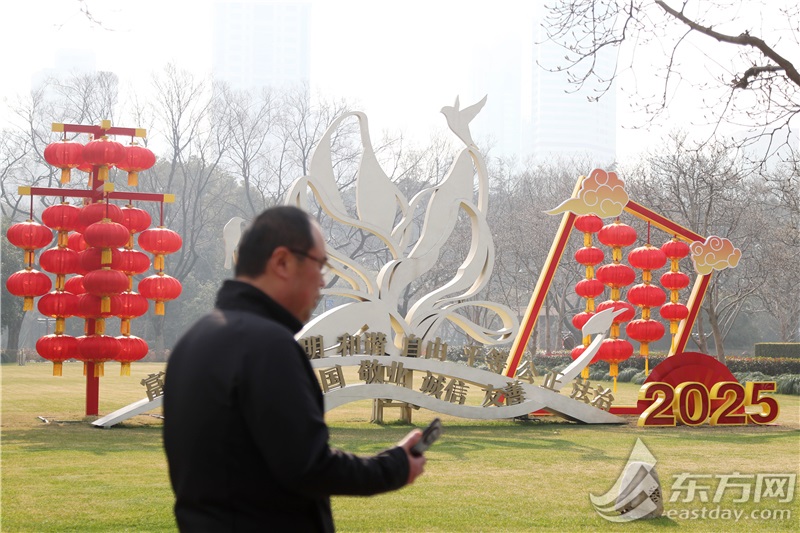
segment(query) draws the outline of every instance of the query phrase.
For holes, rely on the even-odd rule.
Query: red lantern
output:
[[[136,250],[128,249],[119,250],[120,258],[117,266],[112,268],[114,268],[121,271],[130,276],[143,273],[149,269],[150,265],[150,261],[146,254]]]
[[[35,261],[35,250],[47,246],[53,239],[53,235],[51,230],[45,226],[31,220],[20,223],[17,223],[10,226],[7,231],[7,239],[15,246],[25,250],[25,263],[32,266]]]
[[[688,244],[682,241],[674,239],[667,242],[660,247],[668,259],[681,259],[689,255],[690,251],[690,248]]]
[[[91,225],[104,219],[109,219],[113,222],[120,224],[123,220],[123,216],[121,208],[117,205],[105,202],[99,202],[86,205],[81,208],[79,219],[79,226],[75,229],[81,233],[85,233],[86,228]]]
[[[634,270],[630,267],[626,265],[618,263],[612,263],[601,266],[597,270],[597,279],[612,288],[617,290],[634,282],[636,276]]]
[[[597,306],[597,312],[599,312],[611,308],[615,311],[625,309],[623,310],[627,311],[613,318],[613,324],[616,325],[631,320],[635,315],[635,308],[630,304],[623,301],[618,301],[608,300],[601,303]]]
[[[121,363],[120,376],[130,376],[130,363],[137,361],[145,357],[149,350],[147,343],[141,338],[134,336],[120,336],[116,337],[120,344],[120,350],[115,359]]]
[[[156,163],[156,158],[152,151],[144,147],[133,144],[128,146],[124,147],[124,157],[115,165],[122,170],[128,172],[128,186],[138,186],[138,172],[151,168]]]
[[[665,332],[664,326],[660,322],[650,319],[639,319],[632,321],[626,325],[626,332],[629,337],[641,343],[641,354],[645,356],[649,355],[648,343],[656,341],[662,338]]]
[[[39,311],[43,315],[48,316],[56,319],[55,334],[59,335],[64,333],[64,319],[75,315],[78,309],[78,297],[68,292],[55,291],[44,295],[40,298],[37,306]]]
[[[65,248],[58,247],[49,249],[43,252],[40,257],[40,264],[43,270],[51,273],[56,274],[56,290],[64,290],[64,279],[66,274],[76,273],[78,267],[79,257],[76,251]]]
[[[121,349],[119,341],[114,337],[98,334],[82,336],[77,338],[78,357],[82,362],[95,362],[94,377],[102,377],[104,374],[103,362],[113,360],[118,356]]]
[[[60,182],[65,184],[69,183],[71,169],[79,167],[84,162],[83,155],[84,146],[80,143],[67,141],[64,141],[52,143],[45,148],[44,153],[45,160],[51,165],[62,169]]]
[[[581,331],[583,327],[590,318],[596,314],[592,312],[581,312],[572,317],[572,322],[573,326],[580,331]]]
[[[8,290],[12,295],[24,298],[23,311],[28,311],[33,310],[33,299],[49,292],[52,286],[50,278],[45,274],[34,269],[24,269],[13,274],[6,280],[6,286]]]
[[[53,376],[62,376],[62,362],[78,356],[77,345],[77,338],[66,335],[47,335],[40,338],[36,343],[36,351],[42,357],[53,362]]]
[[[164,255],[176,252],[182,246],[182,240],[179,234],[166,228],[159,227],[145,230],[138,236],[138,243],[141,248],[155,255],[154,264],[154,269],[161,272],[164,268]]]
[[[604,255],[603,251],[595,247],[584,247],[577,250],[574,257],[579,264],[586,266],[594,266],[601,263],[604,259]]]
[[[146,298],[140,294],[133,292],[123,292],[111,301],[111,313],[121,319],[120,332],[124,335],[130,335],[130,319],[144,315],[149,308],[149,304]]]
[[[76,275],[67,280],[64,287],[65,291],[69,292],[75,295],[80,295],[86,293],[85,287],[83,285],[83,275]]]
[[[91,271],[100,269],[104,266],[102,260],[104,250],[100,248],[88,248],[79,254],[79,266],[87,273]],[[115,248],[109,248],[111,260],[108,266],[114,270],[121,270],[122,263],[122,251]]]
[[[101,297],[101,312],[110,312],[110,297],[122,293],[128,289],[128,279],[126,275],[120,271],[104,268],[89,272],[84,276],[83,283],[87,293]]]
[[[648,243],[644,246],[638,247],[631,251],[628,256],[628,261],[634,268],[645,270],[657,270],[663,267],[667,261],[667,257],[661,249],[655,247]]]
[[[680,272],[665,272],[660,278],[660,284],[665,288],[671,291],[677,291],[685,288],[690,284],[690,279],[687,274]]]
[[[93,294],[85,293],[78,296],[78,307],[75,316],[85,319],[95,319],[97,322],[95,332],[99,334],[104,333],[104,323],[100,320],[113,316],[111,309],[103,310],[102,305],[102,298]],[[116,295],[110,298],[112,300],[118,297]]]
[[[674,336],[678,330],[678,323],[688,317],[689,311],[686,305],[678,303],[667,303],[660,308],[660,315],[665,319],[670,321],[670,333]]]
[[[68,235],[67,244],[68,248],[77,252],[81,252],[87,249],[88,247],[83,237],[82,233],[72,233]]]
[[[605,285],[598,279],[585,279],[578,282],[575,287],[575,291],[577,295],[583,298],[595,298],[603,293],[605,289]]]
[[[133,234],[141,232],[149,228],[151,221],[151,217],[147,211],[129,205],[122,208],[123,219],[121,223],[126,227],[131,235],[127,248],[132,248],[133,244]]]
[[[662,305],[666,299],[666,296],[663,290],[655,286],[646,284],[639,284],[630,288],[627,294],[627,298],[630,303],[636,306],[649,308],[658,307]]]
[[[160,273],[143,279],[139,283],[138,288],[140,293],[148,299],[156,301],[155,315],[164,315],[164,302],[176,299],[182,293],[182,287],[180,282],[176,278]]]
[[[68,247],[68,232],[73,230],[78,226],[80,210],[78,207],[65,203],[48,206],[42,213],[42,220],[45,225],[54,230],[58,231],[58,246],[63,247]]]
[[[603,340],[596,357],[609,363],[610,368],[609,373],[613,378],[614,382],[614,392],[616,392],[616,388],[618,372],[618,363],[627,359],[633,354],[633,347],[631,343],[625,340],[616,338],[611,338]]]
[[[99,166],[98,181],[107,181],[109,168],[115,166],[124,159],[125,153],[125,149],[123,145],[117,142],[111,140],[104,136],[86,144],[83,150],[83,157],[85,161],[95,166]]]
[[[128,230],[121,224],[105,219],[88,226],[84,233],[84,239],[89,246],[103,249],[100,262],[104,265],[110,265],[112,260],[112,254],[111,249],[118,248],[127,244],[130,237]]]
[[[624,247],[632,245],[636,240],[636,231],[631,227],[617,220],[602,227],[598,233],[598,238],[601,243],[611,247]]]
[[[592,214],[582,215],[576,217],[574,224],[575,228],[584,233],[597,233],[603,226],[602,220],[599,216]]]

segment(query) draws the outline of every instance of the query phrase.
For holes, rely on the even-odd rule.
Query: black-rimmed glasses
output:
[[[320,272],[323,276],[327,275],[331,271],[331,267],[327,260],[328,259],[322,259],[315,257],[304,251],[293,249],[289,249],[290,252],[296,255],[312,260],[320,265]]]

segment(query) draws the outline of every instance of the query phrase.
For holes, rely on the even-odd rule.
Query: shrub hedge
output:
[[[754,357],[779,358],[791,358],[800,359],[800,343],[783,343],[774,342],[770,343],[756,343],[754,346]]]

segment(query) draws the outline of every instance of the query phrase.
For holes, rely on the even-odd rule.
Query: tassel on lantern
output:
[[[164,301],[156,301],[155,310],[155,314],[158,315],[164,315],[165,313],[165,305]]]
[[[53,363],[53,371],[52,375],[57,377],[61,377],[63,372],[62,367],[63,367],[62,362],[58,361],[57,361]]]
[[[100,361],[101,362],[95,362],[94,369],[94,377],[98,378],[100,377],[104,377],[104,362]]]
[[[138,172],[130,172],[128,173],[127,182],[128,186],[138,186]]]
[[[131,372],[130,367],[131,367],[130,362],[122,362],[121,365],[120,372],[120,376],[130,376]]]
[[[63,184],[68,184],[70,181],[71,173],[71,169],[69,168],[62,168],[61,171],[60,183]]]

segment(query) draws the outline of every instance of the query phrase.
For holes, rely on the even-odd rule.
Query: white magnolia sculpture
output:
[[[312,158],[308,176],[298,179],[290,189],[286,202],[307,210],[311,194],[326,214],[341,224],[352,226],[375,235],[384,243],[393,258],[376,272],[334,249],[327,250],[335,272],[348,286],[327,288],[323,293],[345,297],[354,300],[327,311],[310,322],[297,337],[323,335],[326,349],[331,349],[344,332],[355,334],[367,326],[369,330],[391,333],[394,341],[387,347],[387,354],[398,355],[404,339],[413,335],[425,341],[433,339],[445,321],[449,321],[480,343],[490,345],[508,342],[515,336],[519,325],[517,316],[506,306],[491,302],[471,300],[488,283],[494,264],[494,245],[486,220],[488,204],[488,176],[484,160],[471,138],[469,124],[486,102],[486,96],[479,103],[461,110],[457,97],[454,106],[441,109],[450,128],[465,144],[441,183],[417,194],[409,202],[380,167],[371,144],[366,115],[360,112],[347,113],[335,120],[320,140]],[[439,260],[441,250],[456,227],[461,209],[468,215],[472,233],[470,250],[454,276],[448,282],[418,299],[404,317],[398,311],[399,298],[406,287],[434,267]],[[348,212],[335,181],[331,152],[331,138],[341,123],[349,117],[357,117],[363,150],[356,181],[356,218]],[[458,311],[470,306],[485,307],[501,319],[502,327],[496,331],[475,323]],[[428,198],[423,229],[415,241],[412,217],[425,198]]]

